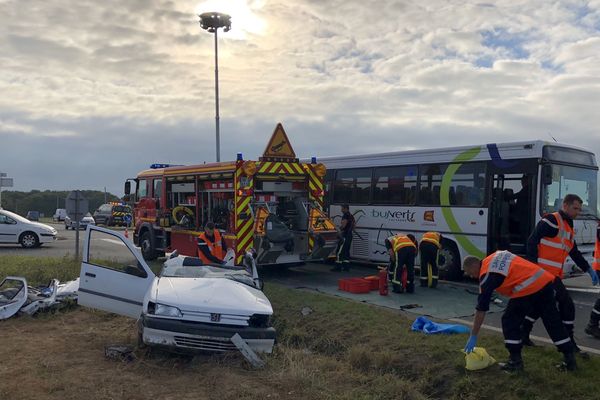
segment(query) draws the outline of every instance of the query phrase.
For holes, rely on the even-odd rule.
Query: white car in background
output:
[[[0,243],[11,243],[20,244],[25,248],[31,248],[38,247],[45,243],[50,243],[56,240],[57,230],[51,226],[37,222],[30,221],[19,215],[6,210],[0,209]]]
[[[268,299],[262,291],[262,282],[258,276],[255,259],[251,253],[246,254],[243,261],[245,267],[203,265],[199,258],[179,256],[174,251],[157,276],[149,268],[139,249],[120,233],[101,227],[90,225],[86,231],[78,294],[78,304],[138,319],[138,341],[140,345],[156,346],[179,352],[223,352],[237,349],[237,343],[240,339],[255,352],[271,353],[275,342],[275,330],[270,323],[273,310]]]

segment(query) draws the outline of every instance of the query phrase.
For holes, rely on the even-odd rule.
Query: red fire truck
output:
[[[150,169],[140,172],[135,179],[128,179],[125,184],[125,195],[133,198],[135,223],[134,241],[141,249],[145,259],[151,260],[175,250],[184,255],[197,255],[197,238],[206,222],[212,221],[221,232],[229,249],[229,256],[236,265],[240,264],[242,256],[252,248],[256,250],[258,264],[287,264],[327,258],[334,252],[337,242],[337,234],[334,224],[323,211],[325,166],[312,159],[310,163],[302,163],[296,156],[282,125],[278,123],[262,157],[257,161],[246,160],[238,153],[237,161],[185,166],[153,165]],[[130,196],[132,181],[135,185],[135,195]]]

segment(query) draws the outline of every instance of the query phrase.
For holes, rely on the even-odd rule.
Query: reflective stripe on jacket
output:
[[[396,252],[401,248],[411,246],[416,249],[416,246],[408,236],[398,234],[387,239],[390,241],[393,251]]]
[[[509,298],[515,298],[527,296],[537,292],[555,279],[552,275],[535,264],[528,261],[507,251],[497,251],[484,259],[480,271],[480,288],[486,282],[488,273],[498,273],[506,276],[500,287],[496,288],[497,292]]]
[[[440,247],[440,234],[436,232],[425,232],[422,237],[421,242],[428,242],[432,243],[438,247],[439,249]]]
[[[220,233],[217,229],[213,229],[214,242],[209,239],[205,232],[203,232],[197,237],[205,242],[209,250],[212,255],[220,260],[224,260],[224,253],[222,245],[222,238]],[[205,257],[203,253],[198,249],[198,257],[206,264],[210,264],[214,262]]]
[[[600,225],[597,229],[598,231],[596,237],[595,248],[594,253],[594,257],[592,265],[593,269],[597,271],[600,271],[600,236],[599,238],[600,232]]]
[[[573,229],[562,217],[559,212],[553,213],[557,221],[557,225],[553,224],[550,220],[543,218],[539,223],[546,223],[554,228],[558,229],[558,234],[554,237],[543,237],[538,244],[538,255],[537,264],[553,275],[562,278],[563,274],[563,264],[574,245],[574,233]]]

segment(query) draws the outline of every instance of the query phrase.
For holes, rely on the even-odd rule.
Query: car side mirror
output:
[[[131,183],[130,181],[126,181],[124,187],[124,193],[125,195],[129,195],[131,192]]]
[[[552,165],[548,164],[544,164],[542,168],[542,183],[547,186],[552,184],[553,180],[553,174]]]

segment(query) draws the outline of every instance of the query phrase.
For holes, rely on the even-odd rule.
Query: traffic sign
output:
[[[131,214],[125,214],[123,218],[124,222],[128,225],[132,222],[132,218]]]
[[[75,190],[70,192],[66,199],[65,204],[66,211],[68,216],[74,221],[79,221],[88,213],[89,209],[89,201],[83,196],[79,190]]]

